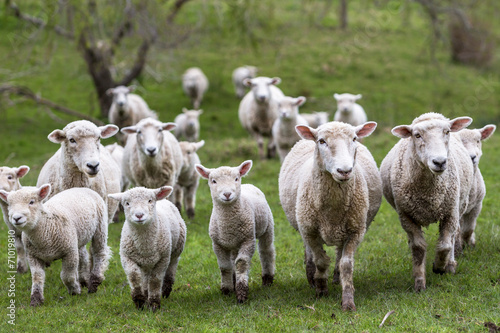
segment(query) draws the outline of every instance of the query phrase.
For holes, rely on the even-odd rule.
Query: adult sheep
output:
[[[279,177],[279,192],[281,204],[289,222],[301,234],[305,247],[306,274],[310,285],[315,287],[317,296],[328,295],[327,276],[330,259],[323,249],[323,245],[336,246],[336,259],[333,282],[342,284],[342,310],[355,310],[353,281],[354,255],[357,248],[380,207],[382,197],[381,180],[376,163],[367,148],[356,140],[372,134],[376,127],[376,122],[369,122],[356,127],[340,122],[331,122],[314,129],[307,126],[296,126],[297,132],[303,139],[294,146],[283,162]]]
[[[275,152],[275,146],[272,137],[272,127],[275,121],[278,117],[278,101],[284,97],[283,92],[274,85],[281,83],[281,78],[256,77],[258,78],[246,79],[243,81],[246,86],[251,87],[251,91],[247,93],[240,103],[238,113],[241,125],[251,134],[258,144],[260,159],[264,158],[263,139],[265,137],[269,138],[267,149],[267,157],[270,158],[274,156]]]
[[[190,98],[194,108],[199,109],[205,93],[209,87],[209,83],[207,78],[201,69],[197,67],[187,68],[182,77],[182,83],[183,89],[186,95]]]
[[[437,113],[426,113],[414,119],[411,125],[401,125],[393,128],[392,133],[401,139],[389,152],[382,162],[380,170],[383,183],[383,192],[386,199],[398,214],[402,228],[406,231],[413,259],[414,290],[418,292],[426,289],[425,267],[426,259],[426,243],[422,229],[439,220],[439,235],[433,269],[434,273],[454,273],[456,266],[454,251],[455,234],[459,227],[460,218],[467,208],[473,177],[473,167],[468,153],[459,140],[449,133],[460,131],[471,123],[472,119],[468,117],[461,117],[450,120]]]
[[[87,187],[97,192],[108,205],[108,220],[112,221],[119,204],[115,202],[108,202],[107,194],[119,192],[121,179],[121,170],[109,153],[100,143],[100,139],[105,139],[115,135],[119,128],[113,124],[99,127],[89,121],[79,120],[68,124],[62,130],[56,129],[47,136],[50,141],[61,145],[60,149],[45,163],[40,172],[37,182],[38,187],[48,183],[52,186],[51,196],[73,187]]]
[[[257,67],[251,66],[246,65],[246,66],[239,67],[234,70],[232,74],[232,78],[233,84],[235,88],[235,93],[238,98],[241,98],[245,95],[247,86],[242,82],[246,79],[250,79],[254,78],[257,74]]]
[[[343,122],[348,123],[354,126],[357,126],[366,122],[367,118],[366,114],[362,106],[355,102],[363,97],[359,94],[355,95],[347,93],[339,94],[335,93],[334,96],[337,102],[337,110],[334,115],[334,121],[339,121]]]

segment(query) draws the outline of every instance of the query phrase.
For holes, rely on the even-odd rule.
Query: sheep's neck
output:
[[[213,200],[214,202],[214,211],[221,220],[226,221],[232,221],[232,225],[237,225],[243,223],[241,217],[243,213],[242,205],[241,201],[241,197],[230,203],[222,203],[217,200]]]
[[[65,154],[61,154],[61,158],[60,171],[59,173],[60,179],[56,181],[61,184],[64,183],[66,188],[79,187],[86,187],[91,188],[91,181],[89,177],[85,173],[81,172],[71,159],[66,157]]]

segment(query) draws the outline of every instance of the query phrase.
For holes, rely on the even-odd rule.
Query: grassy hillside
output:
[[[417,6],[396,0],[378,8],[369,0],[354,2],[350,8],[351,18],[349,31],[339,32],[334,9],[327,13],[321,22],[316,21],[323,2],[289,0],[281,2],[264,1],[246,2],[252,32],[245,31],[229,17],[245,16],[226,1],[194,2],[185,8],[178,22],[187,26],[199,22],[201,28],[175,50],[156,48],[150,54],[147,70],[137,82],[138,90],[163,121],[171,121],[190,102],[182,92],[180,77],[187,67],[199,65],[210,79],[210,88],[202,104],[201,137],[207,144],[198,152],[204,166],[239,165],[243,160],[252,159],[255,165],[243,182],[257,185],[266,195],[274,215],[277,257],[277,273],[273,287],[263,288],[260,284],[260,265],[257,254],[252,260],[249,302],[238,306],[234,297],[224,297],[219,290],[220,276],[207,231],[212,205],[208,185],[202,179],[198,193],[195,219],[187,222],[188,240],[179,265],[174,291],[158,312],[137,311],[133,305],[118,253],[122,223],[110,224],[109,243],[114,253],[105,281],[96,294],[70,297],[60,279],[60,261],[46,269],[45,304],[35,310],[29,306],[31,282],[30,275],[16,276],[16,327],[7,324],[8,289],[7,276],[7,227],[0,223],[0,280],[0,331],[189,331],[340,331],[374,332],[388,311],[396,311],[386,322],[382,330],[397,332],[423,332],[487,331],[483,322],[500,323],[500,225],[499,218],[500,184],[500,137],[497,133],[483,145],[484,154],[480,164],[488,192],[478,221],[476,249],[467,249],[459,260],[456,275],[436,275],[431,272],[438,229],[436,224],[425,231],[428,243],[427,270],[427,291],[414,294],[410,252],[396,213],[385,201],[356,254],[354,276],[356,313],[343,313],[340,306],[340,286],[330,286],[330,296],[318,300],[306,281],[301,238],[288,224],[279,202],[277,181],[280,165],[278,160],[258,160],[256,145],[241,127],[237,117],[238,101],[235,97],[230,78],[233,68],[246,64],[258,66],[262,76],[279,76],[282,80],[280,87],[288,96],[304,95],[309,99],[300,111],[335,110],[333,92],[363,93],[362,103],[370,119],[380,123],[375,133],[364,140],[379,164],[397,140],[389,131],[396,125],[410,123],[416,116],[429,111],[440,112],[450,118],[467,114],[474,119],[471,129],[500,121],[499,63],[496,59],[490,68],[481,70],[450,63],[447,49],[441,43],[436,51],[436,61],[431,60],[428,49],[430,32],[425,17]],[[99,113],[94,91],[84,63],[77,51],[74,43],[42,31],[30,42],[26,38],[34,33],[29,27],[2,13],[0,19],[0,83],[8,82],[27,86],[44,97],[96,117]],[[29,165],[31,170],[21,183],[33,186],[43,164],[59,147],[45,139],[50,132],[76,119],[57,113],[61,121],[54,120],[44,108],[28,101],[0,99],[0,164],[10,166]],[[480,12],[498,37],[497,7]],[[130,59],[125,45],[118,56],[118,73]],[[334,259],[334,252],[331,248],[326,250]]]

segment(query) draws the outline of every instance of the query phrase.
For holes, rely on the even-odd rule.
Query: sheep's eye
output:
[[[477,140],[477,144],[481,143],[480,142],[480,140]]]
[[[357,141],[357,137],[354,137],[353,140],[353,142],[356,142]]]
[[[130,205],[129,202],[125,202],[125,205],[128,206]]]
[[[29,205],[34,205],[35,201],[33,200],[32,199],[29,203]]]
[[[12,180],[13,178],[12,174],[11,176],[10,174],[8,177],[9,180]]]
[[[326,144],[326,141],[323,139],[319,139],[318,142],[323,145],[324,144]]]
[[[418,132],[416,135],[415,133],[415,138],[421,138],[421,136]]]
[[[161,133],[163,129],[160,128],[158,131],[160,133]]]
[[[140,130],[138,130],[136,131],[137,135],[142,134]]]
[[[151,199],[147,202],[150,204],[154,201]]]
[[[448,130],[446,130],[445,133],[445,135],[449,135],[450,131]]]
[[[235,179],[236,183],[239,179],[237,176]]]
[[[72,138],[70,138],[69,141],[71,143],[76,143],[76,140]]]
[[[215,184],[217,183],[215,179],[212,179],[212,183]]]

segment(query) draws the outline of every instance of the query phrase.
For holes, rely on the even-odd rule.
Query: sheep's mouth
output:
[[[92,178],[96,177],[99,171],[100,170],[90,170],[86,172],[88,176]]]
[[[432,173],[436,175],[440,175],[443,174],[446,169],[446,167],[442,168],[429,168]]]

